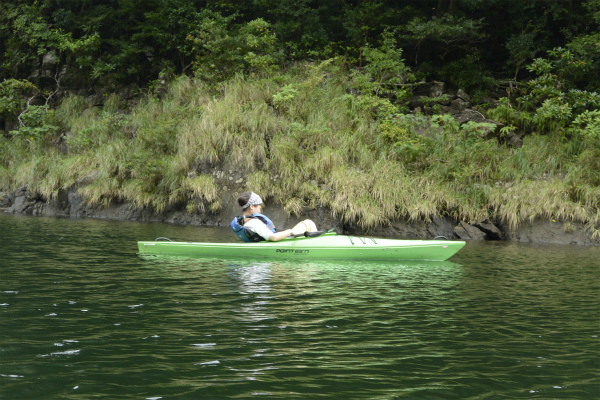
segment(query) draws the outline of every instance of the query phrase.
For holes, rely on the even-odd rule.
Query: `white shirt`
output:
[[[246,219],[244,226],[245,229],[248,229],[262,237],[266,240],[269,240],[270,236],[274,234],[271,230],[270,231],[263,222],[257,218],[250,219]]]

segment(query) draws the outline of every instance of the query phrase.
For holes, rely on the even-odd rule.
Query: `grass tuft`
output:
[[[176,78],[161,97],[150,94],[125,114],[121,99],[111,95],[102,109],[89,106],[82,97],[70,96],[62,102],[55,113],[67,140],[63,148],[52,145],[57,138],[28,142],[18,138],[0,138],[0,190],[10,190],[26,185],[46,198],[53,198],[61,188],[77,188],[90,204],[103,205],[124,201],[159,211],[174,207],[192,212],[219,212],[222,208],[219,190],[211,173],[226,166],[246,171],[245,186],[261,194],[264,200],[281,204],[290,215],[301,215],[306,208],[326,207],[339,219],[367,230],[401,218],[429,221],[440,213],[464,221],[496,217],[515,229],[521,222],[544,218],[583,223],[595,237],[600,237],[600,152],[597,140],[571,129],[567,140],[565,131],[526,136],[522,147],[517,149],[479,135],[484,125],[470,124],[461,126],[448,115],[429,117],[402,113],[388,101],[371,103],[369,97],[350,94],[351,83],[333,62],[311,65],[297,65],[270,80],[237,76],[220,87],[219,94],[211,94],[200,81],[186,77]],[[502,107],[495,113],[523,130],[528,120]]]

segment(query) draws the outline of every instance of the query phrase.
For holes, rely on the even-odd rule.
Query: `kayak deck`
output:
[[[174,242],[170,241],[138,241],[139,254],[158,255],[207,256],[286,258],[311,259],[353,259],[376,260],[421,260],[442,261],[446,260],[456,253],[466,244],[462,241],[434,240],[408,240],[380,239],[340,235],[330,233],[315,237],[305,237],[289,238],[276,242],[269,242],[247,243],[243,242],[229,243]]]

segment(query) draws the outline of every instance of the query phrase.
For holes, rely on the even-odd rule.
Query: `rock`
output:
[[[518,148],[522,147],[524,142],[523,140],[523,136],[519,134],[512,132],[508,134],[507,134],[505,138],[505,139],[509,146],[513,147],[514,148]]]
[[[420,95],[416,95],[411,98],[409,102],[409,108],[415,110],[419,112],[422,107],[424,107],[423,99],[427,98],[427,96]]]
[[[32,209],[31,208],[35,202],[27,199],[27,198],[24,194],[19,196],[15,197],[13,204],[5,211],[9,213],[14,213],[31,214]]]
[[[479,127],[477,134],[479,136],[486,139],[496,138],[500,137],[500,131],[505,125],[496,121],[485,118],[480,112],[470,109],[466,109],[461,111],[451,110],[450,113],[457,122],[462,125],[467,123],[471,121],[478,123],[486,123],[494,125],[492,128],[484,127]]]
[[[69,199],[69,195],[68,191],[64,189],[60,189],[57,194],[54,205],[61,211],[66,211],[70,209]]]
[[[417,85],[414,90],[414,94],[417,95],[428,97],[439,97],[443,95],[445,90],[445,82],[431,81],[433,82],[422,82]]]
[[[444,82],[439,82],[435,81],[431,83],[430,90],[430,96],[433,97],[439,97],[443,95],[444,94],[445,84]]]
[[[61,88],[68,88],[72,90],[71,94],[72,93],[82,95],[90,95],[90,89],[88,88],[91,84],[89,77],[83,72],[85,71],[78,68],[72,68],[68,65],[65,65],[61,72]]]
[[[456,96],[466,102],[470,104],[471,100],[470,96],[461,89],[460,88],[457,92]]]
[[[522,221],[517,228],[505,227],[504,231],[507,240],[521,242],[559,244],[586,245],[600,246],[600,238],[596,238],[592,237],[592,232],[583,224],[579,222],[565,221],[558,221],[550,219],[538,218],[533,221]]]
[[[487,119],[480,112],[470,109],[466,109],[459,112],[452,112],[454,118],[459,124],[463,124],[470,121],[477,122],[483,122]]]
[[[132,89],[129,87],[123,86],[118,89],[117,94],[121,99],[125,100],[129,100],[133,98]]]
[[[471,103],[462,99],[458,98],[451,101],[450,107],[454,110],[462,111],[470,107]]]
[[[56,53],[57,52],[51,51],[49,52],[43,56],[42,61],[42,68],[53,68],[60,60]]]
[[[482,231],[476,227],[470,224],[461,221],[454,229],[454,233],[460,238],[466,240],[482,240],[486,239],[486,234]]]
[[[491,240],[503,240],[504,236],[502,232],[498,227],[488,220],[484,219],[472,224],[477,228],[483,232],[486,236],[486,239]]]
[[[455,238],[454,227],[456,221],[451,219],[445,218],[437,214],[432,220],[427,229],[430,236],[429,237],[433,238],[439,236],[443,236],[449,239]]]
[[[93,94],[86,97],[85,96],[86,103],[87,101],[90,105],[99,107],[103,106],[105,101],[108,96],[108,91],[106,88],[102,87],[96,87],[94,88],[94,92]]]
[[[0,116],[0,127],[4,126],[4,130],[0,133],[4,133],[4,135],[8,137],[10,132],[14,130],[17,130],[19,126],[18,120],[16,119],[4,118]]]
[[[340,233],[353,235],[383,237],[393,237],[409,239],[432,239],[438,236],[444,236],[449,239],[456,238],[453,228],[457,221],[444,216],[438,215],[429,221],[421,220],[415,221],[402,218],[397,220],[391,221],[389,225],[372,228],[366,231],[357,226],[346,224],[336,230]],[[321,228],[321,224],[317,223],[318,227]],[[315,219],[315,222],[319,221]]]
[[[85,215],[84,207],[85,203],[84,198],[80,194],[75,191],[71,191],[73,192],[69,192],[67,197],[69,206],[69,212],[70,216],[75,217],[80,217]]]
[[[5,209],[11,206],[14,200],[13,196],[9,193],[4,192],[0,192],[0,209]]]
[[[499,105],[500,104],[498,100],[492,97],[488,96],[482,96],[480,99],[479,104],[483,104],[488,105],[492,107],[495,107]]]

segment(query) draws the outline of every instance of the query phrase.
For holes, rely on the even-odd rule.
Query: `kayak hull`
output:
[[[404,240],[367,238],[332,234],[326,234],[318,237],[310,238],[301,237],[285,239],[277,242],[240,243],[210,243],[159,241],[142,241],[138,242],[139,253],[149,255],[172,255],[202,257],[234,257],[305,259],[353,259],[376,260],[419,260],[442,261],[446,260],[456,253],[466,244],[462,241],[432,240]]]

